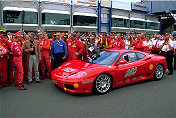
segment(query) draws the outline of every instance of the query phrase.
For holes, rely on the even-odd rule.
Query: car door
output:
[[[123,54],[122,54],[117,63],[120,62],[120,61],[126,59],[123,57],[128,56],[129,59],[127,63],[125,64],[121,64],[117,66],[117,72],[116,70],[118,77],[118,78],[116,82],[119,85],[123,85],[129,83],[131,83],[138,80],[138,79],[143,77],[141,76],[145,74],[146,73],[142,70],[146,65],[147,64],[142,61],[142,63],[137,57],[136,53],[134,52],[127,52]]]

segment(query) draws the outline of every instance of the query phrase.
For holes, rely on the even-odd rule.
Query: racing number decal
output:
[[[130,69],[129,68],[126,72],[126,73],[125,77],[131,76],[135,74],[137,71],[137,67],[134,68]]]

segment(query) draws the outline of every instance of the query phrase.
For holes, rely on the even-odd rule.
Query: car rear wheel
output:
[[[161,80],[164,74],[164,69],[163,65],[160,64],[156,66],[154,73],[154,80]]]
[[[94,82],[93,87],[94,92],[98,94],[103,94],[107,93],[110,89],[112,85],[111,77],[109,75],[105,74],[102,74],[98,76]]]

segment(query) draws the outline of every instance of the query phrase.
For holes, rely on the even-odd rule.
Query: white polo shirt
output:
[[[149,46],[147,47],[152,48],[153,43],[150,39],[149,41],[143,41],[143,46]]]
[[[156,46],[158,49],[160,45],[161,44],[161,40],[156,41],[158,40],[153,40],[153,46],[157,45]],[[156,45],[156,43],[157,43],[157,44]]]
[[[167,44],[163,46],[161,50],[166,52],[167,51],[171,50],[168,45],[168,44]],[[170,38],[169,40],[169,43],[173,48],[173,42]],[[163,41],[165,40],[161,41],[159,45],[161,45],[165,42]]]
[[[174,41],[173,42],[173,47],[176,51],[176,40]]]

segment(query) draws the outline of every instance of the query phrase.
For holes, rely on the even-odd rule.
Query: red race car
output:
[[[81,94],[88,93],[96,92],[98,94],[104,94],[108,92],[111,88],[119,87],[120,86],[137,82],[150,79],[161,80],[163,76],[166,72],[167,66],[165,57],[156,55],[150,54],[143,52],[131,50],[119,50],[109,49],[101,52],[96,56],[85,61],[77,60],[68,61],[59,67],[55,69],[52,73],[52,79],[54,83],[55,84],[60,87],[66,91],[73,93]]]

